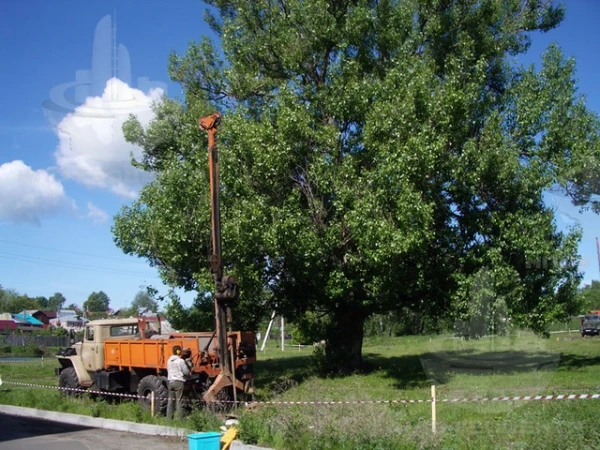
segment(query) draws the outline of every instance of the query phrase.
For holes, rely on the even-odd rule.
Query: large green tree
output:
[[[0,298],[0,312],[7,312],[15,314],[18,313],[23,313],[23,311],[30,310],[40,309],[41,307],[36,298],[29,297],[25,294],[21,294],[12,289],[4,289]]]
[[[57,292],[48,299],[48,308],[54,311],[58,311],[63,308],[63,307],[67,300],[66,299],[62,293],[58,292]]]
[[[598,121],[578,96],[574,79],[574,61],[565,59],[555,45],[546,50],[541,68],[517,66],[513,57],[526,51],[533,33],[553,28],[562,20],[564,9],[543,0],[256,0],[212,0],[208,23],[221,40],[219,49],[206,38],[191,44],[185,55],[172,55],[169,70],[172,79],[181,84],[186,96],[181,103],[166,99],[156,106],[156,119],[145,128],[134,117],[123,127],[127,140],[144,148],[143,158],[134,164],[157,175],[142,191],[138,200],[115,217],[115,241],[125,252],[148,258],[167,283],[204,294],[213,288],[207,263],[210,240],[206,137],[197,127],[197,119],[216,110],[226,113],[219,133],[224,261],[241,282],[241,296],[234,317],[239,326],[253,326],[261,313],[274,308],[299,323],[309,318],[330,342],[326,349],[331,363],[340,370],[355,370],[361,366],[363,325],[370,314],[408,310],[425,317],[454,317],[465,322],[476,309],[471,303],[484,299],[490,312],[497,301],[513,320],[542,332],[550,322],[575,311],[579,280],[577,246],[581,231],[557,232],[553,213],[543,202],[544,191],[563,187],[580,205],[588,205],[596,187],[580,176],[587,164],[598,161]]]
[[[90,294],[87,300],[83,303],[83,307],[84,311],[89,312],[106,312],[109,308],[110,300],[107,294],[102,291],[98,291]]]
[[[140,290],[135,296],[131,304],[131,306],[128,312],[132,315],[136,315],[145,311],[149,311],[155,314],[158,310],[158,304],[156,300],[151,297],[150,293],[146,290]]]

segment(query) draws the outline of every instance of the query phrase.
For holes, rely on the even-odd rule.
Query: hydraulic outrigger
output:
[[[223,389],[233,385],[233,401],[237,402],[237,388],[243,389],[243,384],[235,379],[235,362],[234,355],[235,341],[230,343],[231,354],[227,355],[228,343],[228,331],[232,332],[231,325],[232,320],[231,309],[239,297],[239,287],[235,277],[223,274],[221,239],[220,207],[219,170],[218,152],[216,145],[216,139],[217,129],[221,121],[221,115],[215,111],[212,115],[199,119],[199,127],[208,132],[208,152],[211,212],[212,254],[210,258],[210,263],[215,285],[214,299],[215,305],[215,331],[218,345],[219,361],[221,372],[204,396],[206,401],[216,401],[216,394]],[[231,335],[231,340],[235,337]]]

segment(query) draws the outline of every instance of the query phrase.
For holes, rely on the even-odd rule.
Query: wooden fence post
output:
[[[436,389],[435,385],[431,385],[431,392],[432,414],[432,434],[436,434],[437,429],[436,404]]]

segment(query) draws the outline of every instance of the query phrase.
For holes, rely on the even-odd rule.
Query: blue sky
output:
[[[149,89],[160,88],[172,98],[182,95],[179,86],[169,81],[166,68],[170,51],[184,52],[189,41],[209,32],[203,20],[203,4],[199,1],[183,0],[166,6],[166,2],[142,0],[85,2],[72,0],[52,1],[30,0],[26,2],[0,2],[0,60],[4,62],[0,75],[0,246],[0,285],[33,296],[62,292],[70,303],[82,304],[91,292],[101,290],[108,294],[113,308],[127,306],[142,285],[162,286],[154,270],[145,261],[124,255],[113,243],[110,230],[112,218],[122,205],[130,203],[136,190],[146,180],[131,172],[127,164],[130,149],[117,135],[119,122],[105,117],[98,119],[97,113],[126,103],[143,112],[153,97]],[[567,18],[560,28],[544,35],[536,34],[529,55],[520,58],[522,62],[536,62],[549,43],[557,41],[567,56],[576,56],[580,91],[587,95],[588,107],[600,113],[600,96],[596,84],[600,63],[596,52],[600,45],[600,33],[595,32],[600,13],[600,2],[584,0],[568,1]],[[96,103],[89,101],[79,108],[80,117],[69,122],[49,102],[61,91],[77,98],[70,103],[77,107],[76,99],[86,92],[82,79],[94,79],[92,60],[95,28],[104,16],[116,13],[116,43],[126,47],[130,62],[129,85],[112,83],[108,98]],[[547,202],[557,209],[557,224],[561,229],[579,222],[585,231],[580,250],[585,282],[599,278],[595,242],[600,219],[592,213],[580,214],[563,196],[547,195]],[[99,52],[112,52],[112,46],[99,44]],[[84,90],[66,89],[65,83],[77,84]],[[92,113],[97,124],[91,125],[85,113]],[[183,294],[184,303],[189,304],[193,294]],[[100,61],[96,66],[104,70],[108,66]],[[125,61],[125,53],[120,53],[119,61]],[[121,74],[128,71],[120,65]]]

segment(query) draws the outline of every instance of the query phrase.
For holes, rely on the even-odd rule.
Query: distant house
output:
[[[57,316],[57,312],[53,310],[42,310],[44,311],[40,311],[46,316],[48,320],[48,325],[50,320],[56,318]]]
[[[20,314],[12,314],[12,317],[16,324],[16,329],[24,331],[33,331],[42,329],[44,327],[44,323],[37,319],[31,315],[26,313],[22,313]]]
[[[0,318],[0,334],[5,333],[9,333],[15,331],[17,328],[16,323],[12,318],[10,319],[6,319]]]
[[[19,330],[29,331],[29,327],[30,329],[31,327],[28,321],[23,318],[16,317],[13,313],[11,316],[16,325],[16,329]]]
[[[50,327],[50,320],[57,317],[56,311],[46,310],[26,310],[26,313],[32,316],[43,323],[45,328]]]
[[[55,326],[59,326],[63,328],[68,329],[80,330],[84,328],[88,320],[82,317],[74,310],[60,310],[57,316],[49,320],[50,325]]]
[[[39,327],[41,328],[44,324],[43,322],[37,319],[31,315],[27,313],[21,313],[19,314],[14,314],[12,315],[13,319],[18,320],[25,321],[31,325],[34,326]]]
[[[148,308],[140,314],[131,317],[139,318],[137,319],[144,318],[152,317],[154,318],[158,316],[160,322],[161,334],[168,334],[176,332],[176,331],[172,326],[168,320],[162,315],[151,312]]]

